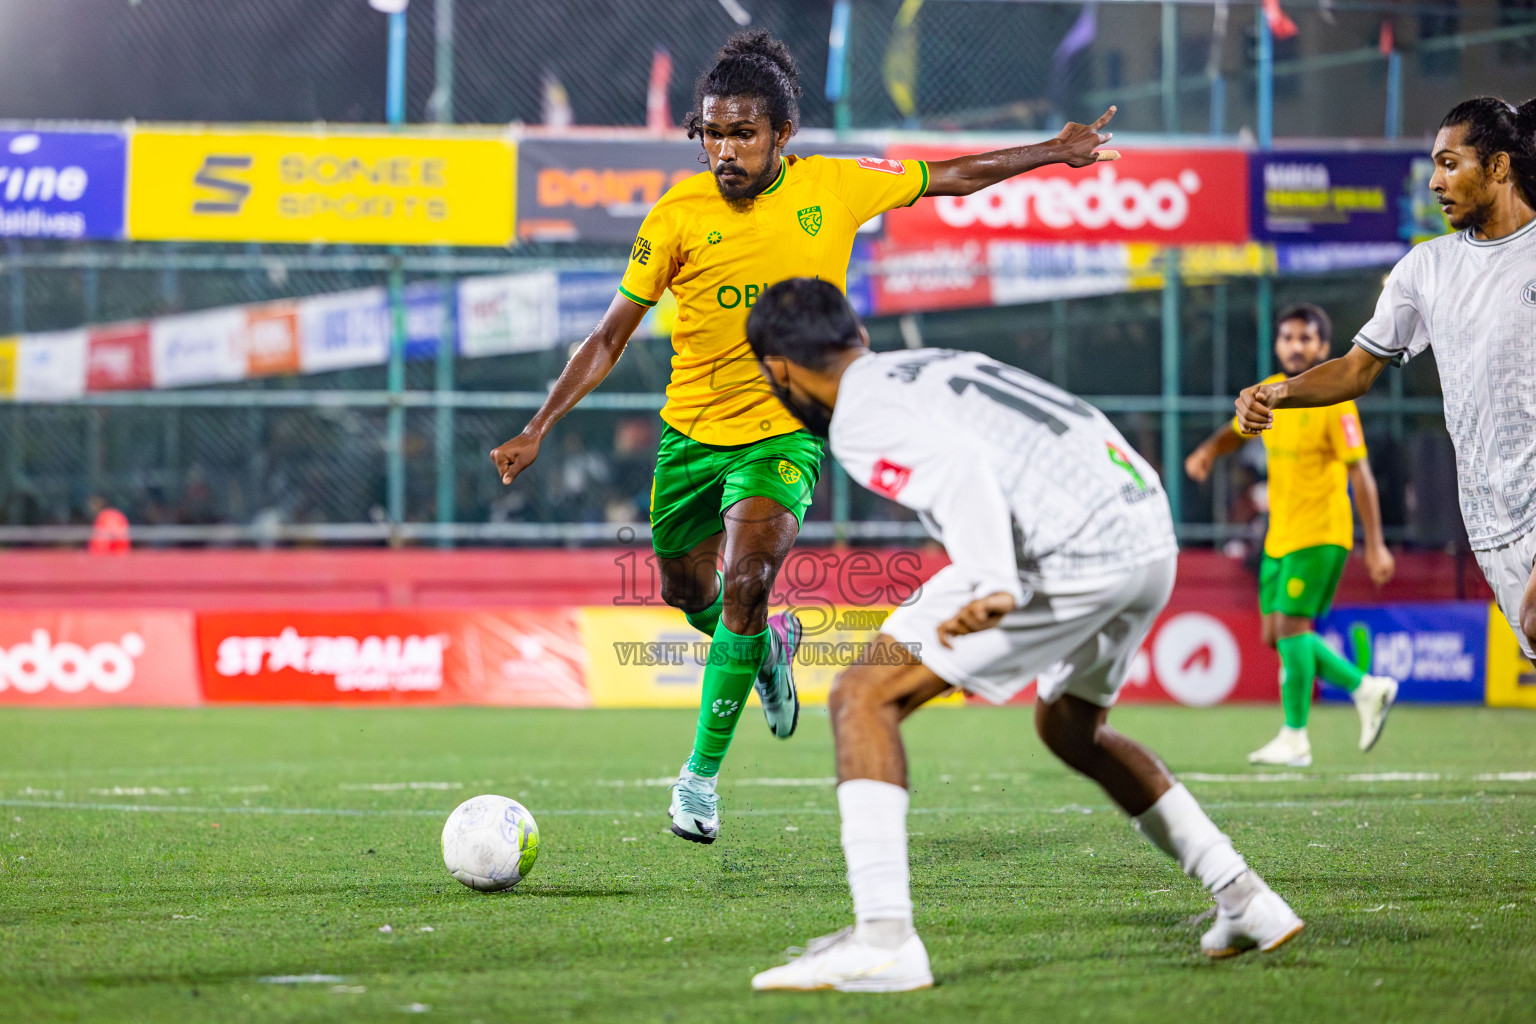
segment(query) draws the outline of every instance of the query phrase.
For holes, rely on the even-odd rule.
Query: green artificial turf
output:
[[[1056,763],[1033,736],[1028,709],[931,709],[907,723],[914,787],[911,846],[918,920],[939,985],[903,996],[751,993],[751,973],[780,962],[782,949],[849,923],[826,715],[809,709],[791,743],[773,740],[753,713],[724,767],[722,839],[709,848],[677,840],[665,828],[666,788],[692,737],[691,714],[661,711],[263,709],[0,711],[0,1020],[9,1021],[459,1021],[1091,1021],[1095,1022],[1513,1020],[1536,1019],[1536,714],[1482,709],[1398,708],[1377,751],[1358,754],[1352,710],[1326,706],[1313,713],[1314,769],[1254,782],[1242,756],[1274,734],[1277,708],[1119,709],[1115,723],[1160,751],[1255,866],[1308,920],[1308,930],[1280,952],[1208,963],[1196,949],[1209,899],[1131,829],[1100,792]],[[529,879],[509,894],[479,895],[452,881],[441,865],[438,834],[449,809],[480,791],[522,799],[541,822],[541,856]],[[263,978],[309,975],[333,979],[278,984]]]

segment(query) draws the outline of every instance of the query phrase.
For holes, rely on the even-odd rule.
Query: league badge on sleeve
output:
[[[863,157],[856,160],[857,165],[867,170],[877,171],[895,175],[901,175],[905,173],[906,167],[900,160],[868,157]]]
[[[894,500],[908,482],[912,473],[912,469],[882,458],[875,463],[869,484],[872,490]]]

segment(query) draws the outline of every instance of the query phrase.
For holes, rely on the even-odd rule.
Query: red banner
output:
[[[115,325],[94,330],[89,335],[87,362],[87,391],[132,390],[146,389],[152,386],[149,328],[145,322]]]
[[[193,639],[193,613],[189,611],[14,611],[0,612],[0,705],[191,705],[201,701]]]
[[[1245,153],[1231,150],[1136,150],[1124,150],[1122,160],[1075,169],[1056,164],[1010,179],[969,196],[939,197],[885,214],[885,228],[888,238],[912,247],[943,243],[956,245],[968,238],[1063,242],[1242,243],[1248,239],[1248,162]],[[895,146],[888,156],[940,161],[967,152],[958,148]]]
[[[590,704],[584,680],[586,659],[574,608],[521,608],[501,610],[371,610],[352,612],[200,612],[197,627],[205,696],[209,701],[423,703],[582,707]]]

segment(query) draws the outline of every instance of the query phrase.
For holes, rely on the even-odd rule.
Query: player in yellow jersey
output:
[[[1306,729],[1314,679],[1319,676],[1351,693],[1361,720],[1360,749],[1369,750],[1378,738],[1398,688],[1395,680],[1368,675],[1327,646],[1314,631],[1314,620],[1327,611],[1353,541],[1350,489],[1364,530],[1366,568],[1378,587],[1389,581],[1395,570],[1393,557],[1383,542],[1376,485],[1368,461],[1358,411],[1351,400],[1327,408],[1282,410],[1275,414],[1274,427],[1262,435],[1268,456],[1270,517],[1261,566],[1259,599],[1265,642],[1278,650],[1282,664],[1281,688],[1285,722],[1277,738],[1249,756],[1250,763],[1305,767],[1312,762]],[[1265,383],[1293,377],[1329,358],[1332,324],[1323,309],[1309,303],[1286,308],[1276,323],[1275,354],[1283,371]],[[1206,481],[1215,459],[1235,451],[1252,438],[1235,420],[1202,443],[1186,460],[1186,472],[1197,481]]]
[[[542,407],[519,435],[490,453],[504,484],[532,464],[549,429],[607,376],[645,313],[670,288],[677,302],[673,361],[649,512],[665,601],[712,639],[693,750],[680,772],[669,811],[674,833],[693,842],[711,843],[720,828],[715,779],[749,692],[756,686],[772,733],[785,739],[795,730],[799,707],[791,669],[801,624],[792,614],[766,615],[772,583],[802,524],[820,468],[826,419],[807,418],[804,429],[759,375],[744,331],[748,312],[768,286],[790,277],[819,277],[843,288],[855,234],[863,222],[928,195],[965,195],[1052,162],[1081,167],[1117,154],[1094,151],[1111,137],[1101,133],[1114,108],[1091,126],[1072,124],[1046,143],[937,162],[787,156],[783,152],[799,122],[797,69],[785,46],[763,31],[734,35],[695,86],[695,110],[686,121],[690,137],[701,137],[709,169],[670,188],[647,216],[634,243],[618,294],[596,329],[576,351]]]

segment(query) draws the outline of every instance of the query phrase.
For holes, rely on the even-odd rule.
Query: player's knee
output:
[[[741,609],[766,608],[778,567],[765,561],[753,560],[746,564],[732,568],[725,578],[725,602]]]
[[[714,597],[701,588],[695,580],[686,577],[680,578],[670,577],[664,574],[661,580],[661,596],[664,604],[690,614],[703,611],[709,607]]]
[[[1055,701],[1038,704],[1035,719],[1037,734],[1052,753],[1072,767],[1079,768],[1082,763],[1096,754],[1100,745],[1101,716],[1095,713],[1083,713],[1067,696]]]
[[[1524,605],[1520,612],[1520,621],[1521,631],[1532,646],[1536,646],[1536,601]]]

